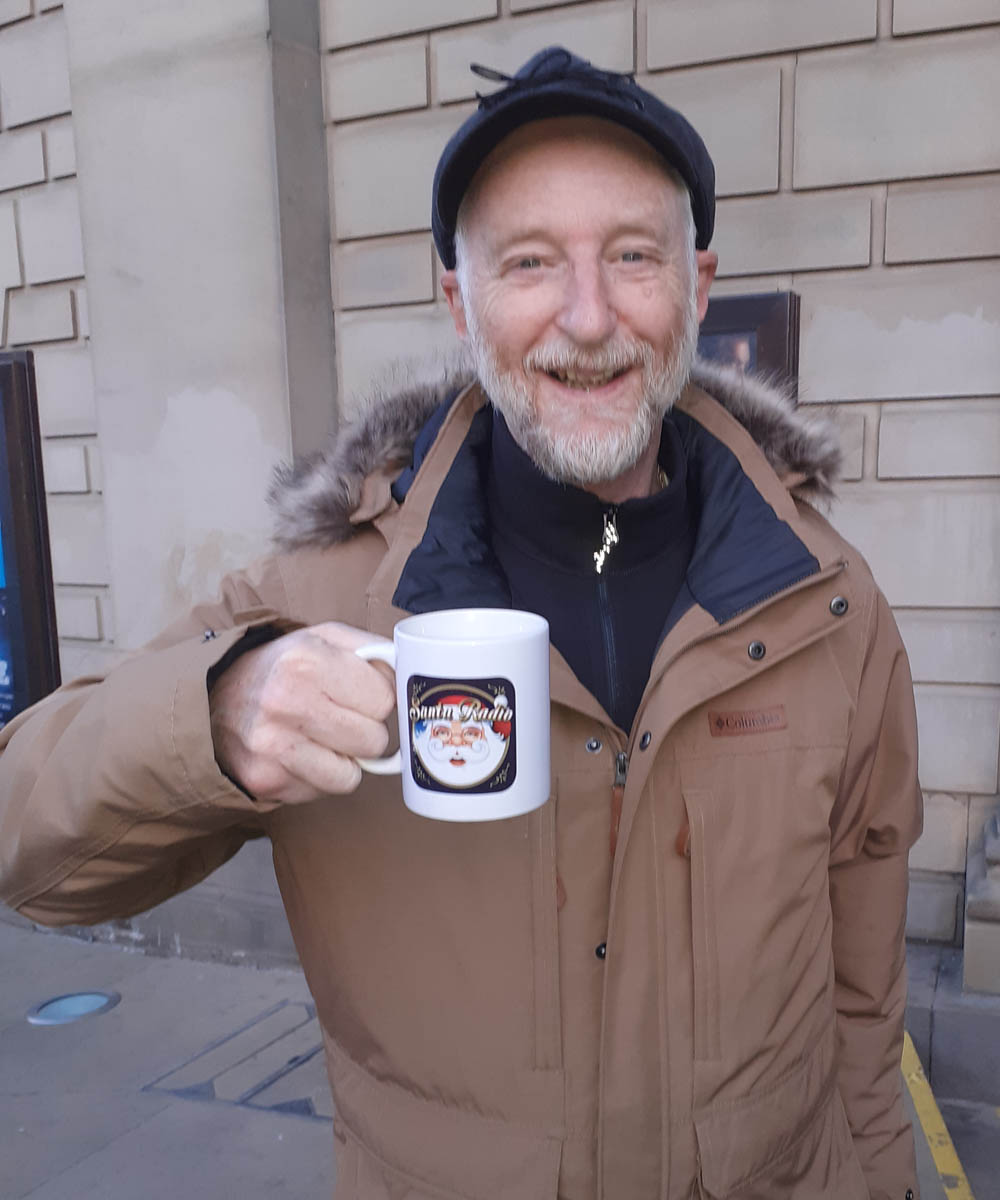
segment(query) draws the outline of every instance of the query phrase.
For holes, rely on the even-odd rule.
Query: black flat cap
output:
[[[633,131],[653,147],[681,176],[690,192],[698,249],[707,249],[713,232],[715,205],[715,174],[713,162],[701,137],[682,115],[639,86],[630,75],[604,71],[557,45],[538,52],[511,77],[472,63],[473,72],[507,86],[480,99],[479,109],[467,119],[446,145],[436,168],[432,200],[432,230],[437,249],[446,268],[453,269],[456,261],[454,238],[457,216],[461,201],[481,163],[500,142],[519,127],[533,121],[562,116],[591,115],[612,121]]]

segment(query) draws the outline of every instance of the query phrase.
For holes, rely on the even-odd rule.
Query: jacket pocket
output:
[[[556,1200],[563,1136],[563,1077],[560,1071],[524,1072],[521,1113],[489,1115],[432,1101],[415,1095],[395,1083],[374,1078],[326,1038],[334,1100],[337,1165],[335,1200]]]
[[[717,894],[718,890],[715,825],[718,809],[709,790],[685,789],[684,794],[688,823],[688,842],[681,850],[690,858],[694,1005],[694,1058],[700,1061],[718,1060],[721,1056],[721,1033],[717,931]]]
[[[782,1200],[786,1197],[808,1197],[812,1200],[869,1200],[869,1194],[852,1141],[843,1104],[835,1085],[835,1032],[832,1024],[805,1060],[773,1084],[734,1101],[721,1101],[695,1116],[702,1194],[715,1200]]]

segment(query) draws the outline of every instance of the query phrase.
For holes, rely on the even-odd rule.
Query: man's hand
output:
[[[353,792],[363,774],[353,756],[376,757],[384,753],[389,739],[385,721],[395,706],[395,695],[387,670],[357,658],[353,649],[380,639],[362,630],[332,622],[298,630],[241,655],[216,680],[210,695],[211,729],[217,762],[225,773],[251,795],[262,801],[300,803],[327,795]]]

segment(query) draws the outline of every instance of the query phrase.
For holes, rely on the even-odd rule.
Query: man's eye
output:
[[[642,252],[636,251],[625,251],[622,255],[622,260],[627,263],[634,263],[644,261],[645,256]]]
[[[521,259],[518,264],[519,269],[533,269],[541,266],[541,260],[536,256],[528,256]]]

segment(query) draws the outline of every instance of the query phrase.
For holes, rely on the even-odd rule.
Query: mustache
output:
[[[537,347],[526,355],[522,364],[525,371],[548,372],[556,371],[619,372],[634,367],[648,367],[653,361],[654,355],[652,347],[648,343],[631,340],[616,340],[593,350],[585,351],[571,345],[559,344],[550,344]]]

